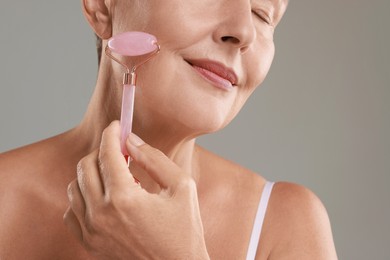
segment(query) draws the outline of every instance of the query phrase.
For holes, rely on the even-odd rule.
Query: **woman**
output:
[[[259,175],[209,152],[195,144],[195,138],[200,135],[217,131],[227,125],[240,110],[249,96],[264,79],[270,67],[274,54],[273,33],[287,6],[287,1],[209,0],[198,1],[120,0],[82,0],[83,11],[90,25],[105,47],[109,38],[124,31],[144,31],[157,36],[162,52],[138,70],[138,79],[133,130],[125,145],[133,160],[129,171],[120,150],[118,117],[120,113],[122,68],[105,55],[101,56],[98,78],[94,94],[84,118],[78,126],[58,136],[2,154],[0,162],[1,217],[0,242],[0,259],[254,259],[337,259],[326,211],[316,196],[304,187],[289,183],[277,183],[273,186]],[[127,58],[128,63],[136,62]]]

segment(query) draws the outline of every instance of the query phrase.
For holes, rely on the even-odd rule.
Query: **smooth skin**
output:
[[[134,120],[134,135],[129,137],[127,148],[133,159],[129,170],[119,148],[119,123],[120,104],[122,68],[103,55],[100,66],[96,88],[84,118],[78,126],[63,134],[0,155],[0,259],[245,259],[256,212],[265,179],[251,171],[211,153],[195,144],[195,138],[201,134],[215,132],[227,125],[240,110],[249,96],[264,79],[271,65],[274,52],[273,33],[286,8],[286,1],[210,0],[192,1],[168,0],[131,1],[127,0],[83,0],[82,4],[85,17],[94,31],[103,41],[103,48],[112,35],[129,30],[147,31],[157,36],[162,49],[158,56],[139,69]],[[256,259],[337,259],[327,213],[319,199],[309,190],[297,184],[278,182],[273,189],[262,232]],[[186,59],[206,59],[215,60],[233,69],[239,80],[233,90],[228,92],[217,88],[196,74]],[[135,184],[132,175],[139,180],[141,185]],[[125,59],[130,64],[137,60]]]

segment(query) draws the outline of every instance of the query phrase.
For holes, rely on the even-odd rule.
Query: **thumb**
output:
[[[126,142],[126,144],[129,154],[133,160],[132,163],[138,164],[153,180],[159,184],[161,188],[169,190],[174,191],[176,186],[182,181],[188,178],[181,169],[162,152],[159,150],[145,143],[143,140],[133,133],[130,134]]]

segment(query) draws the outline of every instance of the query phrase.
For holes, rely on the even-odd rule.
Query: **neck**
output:
[[[102,132],[113,120],[118,120],[120,117],[121,96],[122,92],[121,83],[111,78],[110,75],[114,74],[107,64],[107,60],[102,57],[102,63],[100,68],[96,87],[84,118],[78,127],[73,130],[73,136],[77,137],[77,143],[85,153],[85,155],[98,148],[100,144]],[[195,140],[194,136],[179,127],[173,128],[165,122],[144,124],[144,120],[136,120],[142,116],[134,114],[133,132],[141,137],[145,142],[161,151],[181,168],[186,174],[190,174],[196,180],[198,179],[194,154]],[[131,172],[141,183],[143,187],[151,187],[155,186],[148,175],[134,165],[131,165]]]

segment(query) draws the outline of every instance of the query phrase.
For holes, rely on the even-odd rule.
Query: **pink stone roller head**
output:
[[[158,48],[156,37],[150,34],[142,32],[130,31],[132,32],[125,32],[117,35],[108,40],[108,46],[112,52],[125,56],[138,56],[153,52]]]
[[[128,153],[125,144],[127,136],[129,135],[132,130],[133,113],[136,82],[136,69],[147,61],[160,51],[160,47],[157,42],[156,37],[150,34],[142,32],[130,31],[132,32],[125,32],[112,37],[109,40],[105,50],[106,54],[112,59],[126,68],[126,72],[124,73],[122,103],[120,123],[121,127],[121,150],[129,164]],[[150,53],[142,62],[132,67],[131,72],[129,68],[117,58],[113,56],[113,53],[124,56],[138,56]]]

